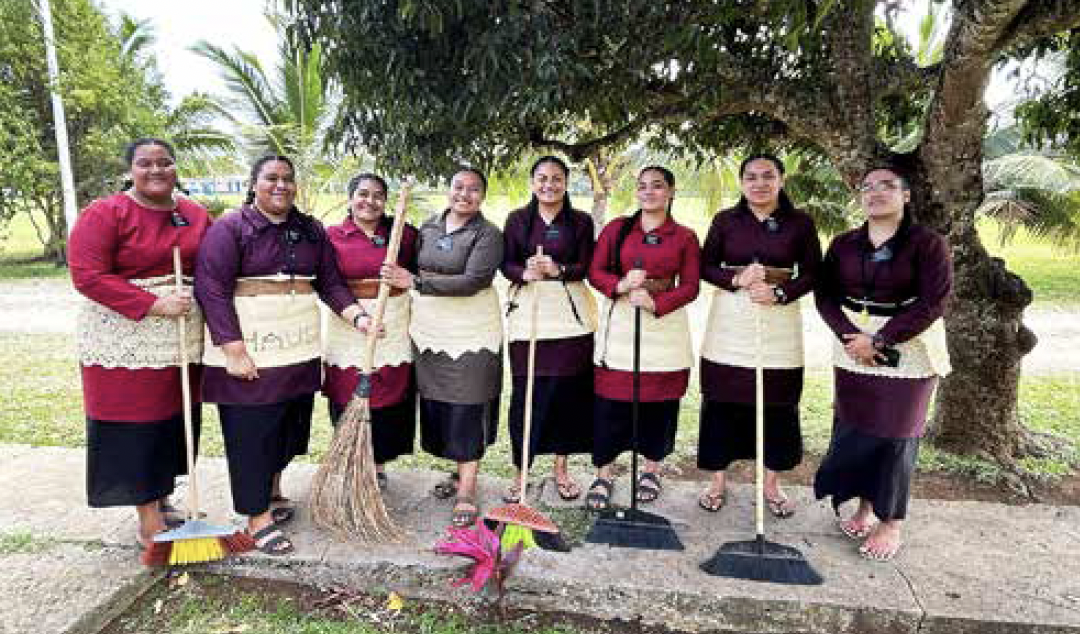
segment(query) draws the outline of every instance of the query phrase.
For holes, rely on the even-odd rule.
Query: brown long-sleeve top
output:
[[[418,261],[419,272],[416,282],[416,290],[423,295],[444,296],[467,296],[472,295],[490,286],[502,262],[504,249],[501,231],[478,212],[462,226],[451,232],[446,231],[447,210],[428,219],[420,226],[418,244]]]

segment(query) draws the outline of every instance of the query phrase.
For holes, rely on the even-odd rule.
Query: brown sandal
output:
[[[726,503],[726,492],[712,493],[707,488],[698,499],[698,503],[699,507],[708,512],[713,513],[719,512]]]
[[[451,526],[458,528],[469,528],[476,524],[479,517],[479,508],[471,497],[463,496],[459,496],[456,501],[451,516]],[[466,505],[472,509],[460,509],[460,507]]]

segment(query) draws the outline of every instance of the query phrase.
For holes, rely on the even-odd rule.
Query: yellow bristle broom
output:
[[[519,502],[500,506],[489,510],[485,515],[485,521],[503,524],[501,539],[504,548],[508,550],[520,542],[527,548],[539,545],[548,550],[569,551],[561,536],[559,527],[550,519],[527,504],[526,498],[531,448],[531,433],[533,410],[537,329],[539,302],[539,280],[527,284],[531,288],[530,321],[530,334],[527,361],[526,392],[523,416],[522,464],[519,479]],[[537,256],[543,256],[543,246],[537,245]],[[543,535],[538,542],[535,532]]]
[[[251,551],[255,546],[254,540],[246,533],[231,527],[214,526],[200,519],[198,481],[194,455],[194,437],[191,410],[191,393],[188,363],[186,315],[177,316],[179,340],[182,400],[189,492],[186,497],[187,519],[180,527],[154,535],[152,545],[143,552],[141,560],[147,566],[180,565],[220,560],[229,555]],[[180,250],[178,246],[172,248],[176,289],[179,294],[183,289],[182,267]]]
[[[339,422],[331,444],[312,481],[311,490],[311,509],[315,523],[345,539],[353,539],[363,542],[399,542],[404,534],[388,515],[377,480],[377,473],[372,444],[370,398],[376,344],[391,286],[384,280],[380,284],[367,341],[359,383]],[[384,264],[396,263],[406,217],[409,192],[412,185],[411,181],[404,184],[399,197]]]

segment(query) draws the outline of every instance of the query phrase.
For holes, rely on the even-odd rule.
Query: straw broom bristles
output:
[[[404,531],[389,517],[378,485],[372,444],[370,394],[375,348],[390,288],[385,280],[380,286],[368,336],[360,382],[340,420],[329,449],[312,480],[311,506],[314,522],[342,538],[368,542],[396,542],[404,538]],[[400,194],[384,263],[396,262],[404,226],[410,183],[406,183]]]

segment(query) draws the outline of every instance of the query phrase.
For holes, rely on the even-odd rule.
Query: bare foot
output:
[[[883,562],[891,560],[900,549],[902,544],[901,535],[901,521],[888,521],[880,523],[872,529],[869,536],[859,549],[860,554],[867,559]]]

